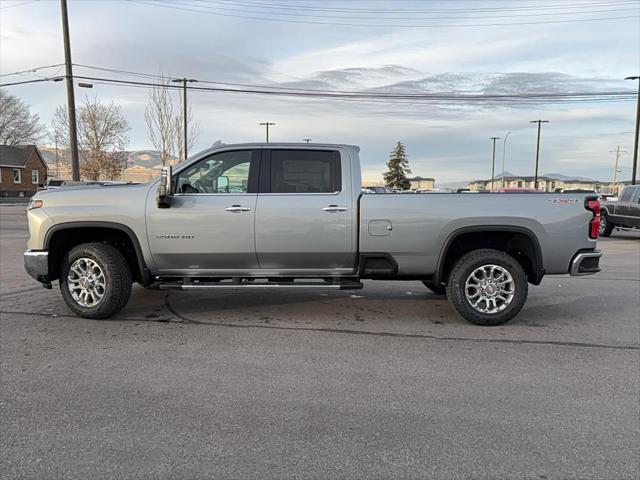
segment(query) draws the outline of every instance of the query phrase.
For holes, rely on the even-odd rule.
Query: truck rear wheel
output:
[[[60,272],[60,290],[67,306],[80,317],[96,319],[105,319],[117,313],[127,304],[131,293],[132,285],[132,278],[130,269],[122,253],[112,245],[100,243],[88,243],[75,246],[63,259]]]
[[[466,254],[457,261],[450,274],[447,285],[447,296],[453,308],[464,318],[474,324],[485,326],[493,326],[500,325],[510,320],[521,311],[526,299],[528,291],[526,274],[518,261],[507,253],[491,249],[479,249]]]

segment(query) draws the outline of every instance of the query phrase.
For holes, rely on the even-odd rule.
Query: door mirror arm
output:
[[[172,189],[172,166],[167,166],[162,168],[161,176],[156,196],[158,208],[169,208],[171,203]]]

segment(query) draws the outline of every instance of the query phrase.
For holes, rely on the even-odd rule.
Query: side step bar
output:
[[[287,282],[267,281],[243,281],[239,282],[231,281],[190,281],[162,281],[157,284],[157,288],[165,290],[188,290],[211,289],[232,289],[273,288],[280,289],[285,288],[290,289],[307,288],[318,288],[344,290],[357,290],[363,288],[363,284],[358,281],[340,281],[339,283],[319,282],[299,282],[291,281]]]

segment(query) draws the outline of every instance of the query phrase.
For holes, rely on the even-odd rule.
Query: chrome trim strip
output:
[[[39,281],[45,280],[48,273],[48,251],[26,251],[23,255],[25,269],[30,276]]]
[[[581,276],[594,274],[600,271],[599,267],[597,271],[583,272],[579,271],[581,263],[585,260],[591,258],[602,258],[602,252],[598,250],[594,250],[593,252],[582,252],[577,254],[574,258],[571,263],[570,271],[570,275],[575,276]]]

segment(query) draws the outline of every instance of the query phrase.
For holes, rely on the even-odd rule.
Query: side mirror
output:
[[[157,191],[157,204],[158,208],[169,208],[170,204],[172,189],[171,181],[172,177],[172,166],[167,166],[162,168],[161,176],[159,184]]]

